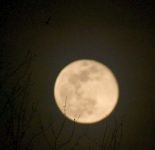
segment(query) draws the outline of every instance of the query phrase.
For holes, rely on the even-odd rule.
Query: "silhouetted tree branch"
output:
[[[119,121],[114,121],[113,127],[110,127],[110,124],[106,122],[105,125],[103,133],[103,136],[98,138],[91,138],[88,136],[86,136],[86,137],[91,144],[90,147],[91,147],[95,146],[97,149],[102,150],[119,150],[121,140],[123,133],[123,121],[117,122]]]
[[[1,60],[0,70],[2,73],[4,69],[4,73],[0,74],[2,78],[0,80],[1,85],[0,86],[0,97],[3,103],[2,103],[0,111],[0,119],[4,121],[0,123],[0,130],[4,137],[4,138],[0,139],[0,145],[0,149],[5,150],[32,150],[35,142],[38,138],[42,138],[46,143],[49,150],[61,150],[65,149],[72,150],[78,149],[78,147],[83,139],[86,139],[88,142],[88,149],[91,150],[95,149],[104,150],[118,150],[120,146],[121,139],[123,134],[123,121],[119,122],[116,120],[112,128],[108,122],[104,123],[104,129],[102,137],[96,138],[89,137],[88,132],[88,127],[83,133],[79,134],[76,133],[77,126],[76,122],[80,116],[80,115],[76,118],[74,120],[70,129],[70,133],[69,131],[66,135],[67,119],[65,116],[63,120],[54,122],[44,125],[40,114],[38,110],[38,105],[35,98],[29,97],[29,95],[32,83],[31,78],[32,75],[31,66],[34,55],[29,51],[28,51],[23,61],[14,69],[6,71],[5,69],[9,69],[9,63],[4,63]],[[32,128],[32,122],[36,119],[34,119],[37,114],[37,126],[33,125]],[[64,107],[64,112],[66,112],[67,98],[66,96]],[[0,52],[0,57],[4,58],[4,52]],[[38,130],[31,134],[29,134],[34,128]],[[64,134],[67,137],[63,138]],[[8,68],[4,68],[7,66]]]
[[[0,119],[4,121],[0,123],[1,127],[2,131],[3,130],[4,137],[5,138],[1,139],[0,143],[4,143],[0,145],[0,149],[4,150],[7,149],[12,149],[16,150],[20,149],[24,149],[23,145],[22,144],[24,137],[29,128],[33,117],[37,110],[36,109],[36,103],[35,106],[32,103],[33,100],[28,98],[29,96],[29,91],[32,83],[31,82],[31,69],[30,69],[32,61],[34,57],[30,51],[27,51],[27,53],[24,59],[16,68],[11,70],[11,71],[6,68],[2,67],[3,66],[3,62],[1,62],[1,66],[0,70],[6,72],[2,75],[1,73],[1,78],[3,78],[1,81],[0,91],[0,95],[2,102],[3,100],[3,104],[1,107]]]

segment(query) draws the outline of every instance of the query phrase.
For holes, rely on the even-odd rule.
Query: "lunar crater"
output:
[[[88,116],[93,114],[93,112],[95,109],[94,110],[96,103],[95,99],[89,98],[83,98],[83,99],[79,101],[76,105],[76,108],[75,105],[71,105],[72,110],[71,108],[72,114],[79,114],[81,118],[86,115]]]

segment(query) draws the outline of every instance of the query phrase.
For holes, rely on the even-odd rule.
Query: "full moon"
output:
[[[117,105],[119,92],[118,84],[114,75],[110,69],[108,67],[101,63],[95,60],[85,59],[81,59],[83,60],[77,60],[72,62],[63,68],[58,75],[55,83],[54,90],[54,95],[56,103],[61,112],[69,119],[78,123],[89,124],[98,122],[110,115],[116,106]]]

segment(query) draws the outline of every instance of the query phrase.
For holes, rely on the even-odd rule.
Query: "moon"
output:
[[[58,75],[55,82],[54,91],[54,95],[56,103],[61,112],[69,119],[78,123],[89,124],[98,122],[110,115],[116,106],[118,101],[119,91],[118,84],[116,79],[114,75],[110,69],[102,63],[95,60],[87,59],[83,59],[81,60],[77,60],[72,62],[63,68]]]

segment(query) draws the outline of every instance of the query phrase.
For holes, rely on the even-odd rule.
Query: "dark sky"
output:
[[[119,102],[113,113],[106,119],[98,123],[89,126],[88,134],[100,137],[102,137],[104,130],[105,122],[110,121],[113,127],[115,125],[114,120],[120,123],[123,119],[123,136],[121,141],[120,150],[127,150],[131,149],[142,150],[151,150],[155,149],[155,101],[154,93],[155,87],[154,83],[155,71],[155,32],[154,28],[155,24],[155,1],[148,1],[142,2],[139,0],[129,0],[120,2],[116,1],[82,1],[64,0],[60,2],[52,0],[14,0],[16,1],[0,0],[1,24],[0,23],[1,42],[1,47],[7,54],[8,61],[12,63],[12,67],[15,67],[25,56],[26,51],[29,50],[36,54],[35,60],[32,65],[32,78],[33,86],[31,89],[31,95],[37,98],[39,105],[39,109],[44,127],[54,120],[59,127],[63,119],[62,115],[58,110],[54,101],[53,88],[56,77],[59,71],[67,64],[74,60],[84,58],[95,59],[102,62],[112,69],[119,83],[120,93]],[[34,149],[47,149],[46,143],[42,136],[35,140],[35,145]],[[76,125],[78,132],[75,138],[86,130],[87,125]],[[70,130],[63,133],[64,138],[72,129],[73,122],[67,120],[67,126]],[[78,149],[87,149],[89,144],[86,142],[81,142]],[[50,139],[50,145],[54,144],[53,140],[49,134],[46,136]]]

